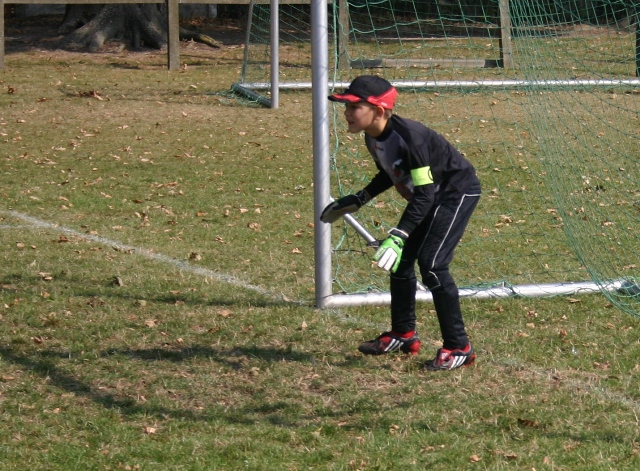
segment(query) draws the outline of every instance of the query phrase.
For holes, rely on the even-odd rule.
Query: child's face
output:
[[[379,135],[384,127],[380,128],[380,110],[384,115],[384,110],[380,107],[375,106],[366,102],[360,102],[356,103],[346,103],[345,112],[344,113],[348,126],[349,132],[356,133],[364,131],[373,136]]]

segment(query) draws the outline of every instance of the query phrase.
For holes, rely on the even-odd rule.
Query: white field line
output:
[[[522,364],[522,367],[531,371],[535,374],[549,381],[555,381],[554,376],[559,375],[559,382],[565,384],[581,395],[593,395],[627,407],[632,410],[635,416],[636,423],[640,423],[640,403],[632,398],[625,395],[591,383],[574,378],[569,378],[563,377],[563,371],[554,369],[548,370],[539,369],[531,365]]]
[[[0,212],[27,223],[32,227],[43,229],[51,229],[89,241],[113,247],[118,250],[134,253],[155,261],[171,265],[178,269],[198,275],[206,277],[244,289],[256,292],[267,297],[277,299],[286,302],[298,304],[306,304],[301,301],[293,301],[289,300],[281,294],[276,294],[262,287],[245,282],[231,275],[226,274],[213,271],[209,269],[195,266],[184,261],[143,248],[127,245],[117,241],[106,238],[84,233],[53,223],[38,219],[16,211],[0,211]],[[17,228],[26,226],[2,226],[2,228]]]
[[[15,211],[4,211],[0,210],[0,214],[5,214],[21,221],[28,223],[28,226],[19,226],[1,225],[0,229],[34,228],[54,230],[86,240],[112,247],[118,250],[135,253],[152,260],[170,265],[187,272],[206,277],[260,294],[270,298],[297,305],[309,305],[309,303],[301,300],[291,300],[281,294],[276,294],[261,287],[247,283],[231,275],[216,272],[209,269],[195,266],[184,261],[167,256],[148,249],[127,245],[117,241],[81,232],[53,223],[35,218],[26,214]],[[384,329],[380,324],[363,319],[345,315],[342,310],[333,308],[321,311],[322,313],[339,321],[373,328]]]

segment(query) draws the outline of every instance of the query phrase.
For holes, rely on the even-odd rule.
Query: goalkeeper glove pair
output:
[[[394,274],[400,263],[403,247],[409,235],[403,231],[395,228],[389,231],[389,237],[382,242],[373,257],[373,261],[377,262],[377,266]],[[364,189],[355,194],[345,196],[327,205],[320,216],[320,220],[325,223],[332,223],[346,214],[355,212],[370,200],[370,196]]]

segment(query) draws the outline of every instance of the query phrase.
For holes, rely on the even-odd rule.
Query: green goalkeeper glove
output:
[[[358,191],[358,193],[342,197],[326,206],[321,215],[320,220],[325,223],[332,223],[344,215],[350,213],[356,212],[362,206],[370,200],[369,194],[364,190]]]
[[[405,242],[408,237],[408,234],[398,229],[394,228],[389,231],[389,237],[382,242],[373,257],[373,261],[377,262],[377,266],[391,273],[395,273],[400,263],[402,252]]]

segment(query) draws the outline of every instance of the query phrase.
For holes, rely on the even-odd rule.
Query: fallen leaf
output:
[[[523,419],[519,418],[520,419],[517,419],[518,424],[522,426],[535,428],[539,426],[539,423],[535,421],[527,419]]]

